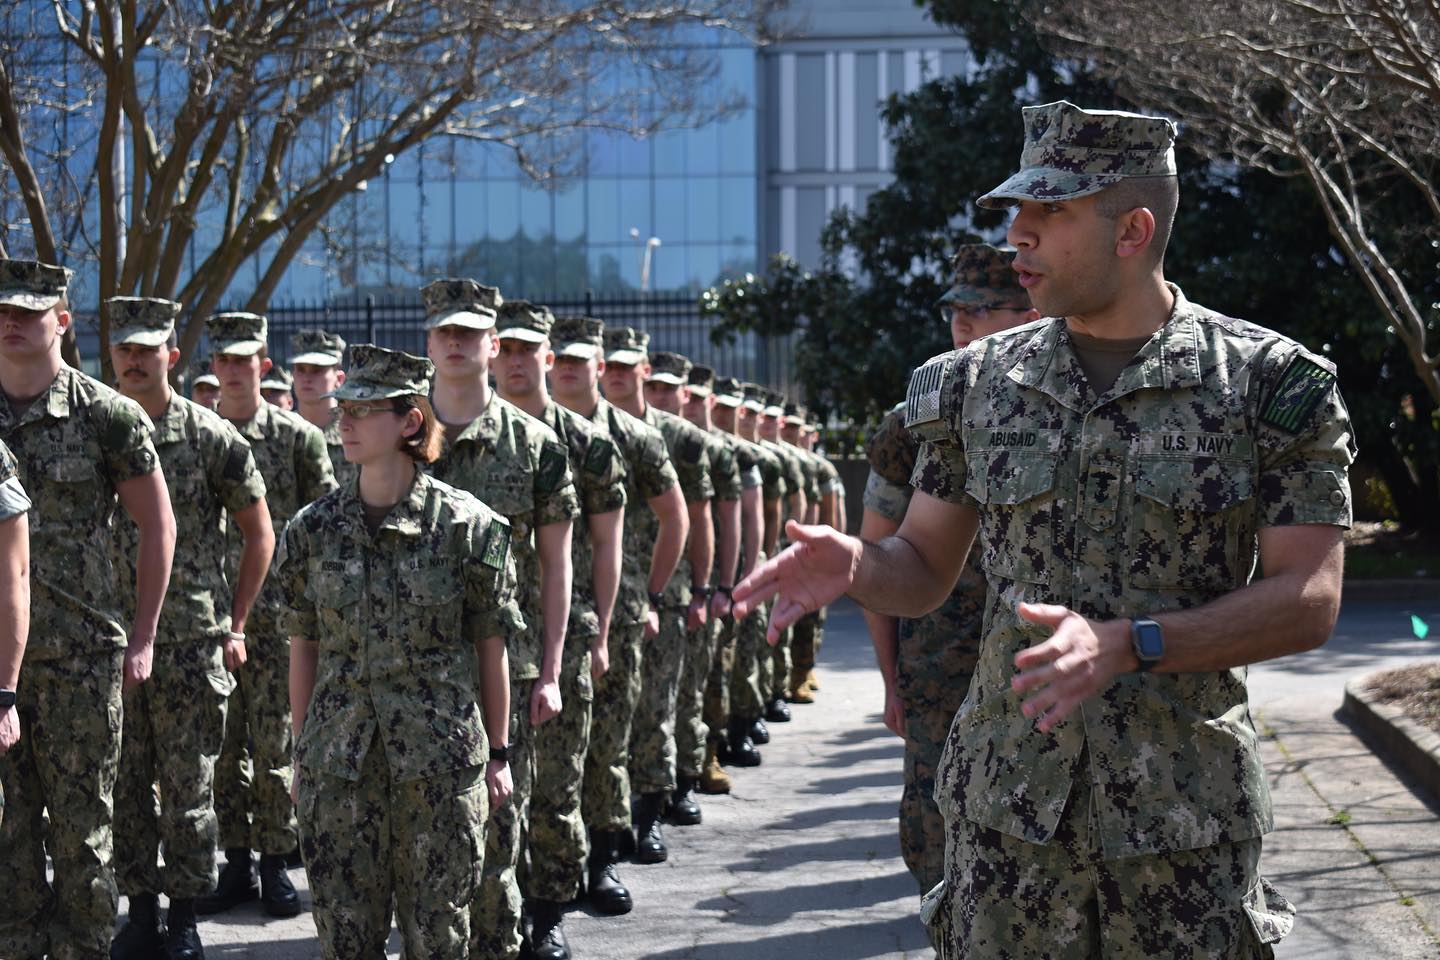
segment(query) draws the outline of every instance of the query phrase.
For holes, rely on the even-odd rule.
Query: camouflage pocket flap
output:
[[[312,562],[312,567],[306,585],[305,595],[320,609],[338,609],[357,602],[361,594],[361,584],[359,576],[352,576],[344,569],[329,569],[329,562]]]
[[[50,462],[46,467],[45,474],[51,479],[66,483],[86,482],[97,477],[94,463],[89,459],[74,457],[63,457]]]
[[[1229,509],[1252,499],[1254,495],[1254,477],[1250,464],[1208,458],[1176,459],[1164,457],[1140,457],[1137,467],[1135,489],[1139,495],[1174,509],[1213,513]]]
[[[929,927],[935,926],[941,918],[941,909],[946,898],[947,887],[946,881],[942,880],[922,896],[920,915],[923,924]]]
[[[453,568],[447,565],[413,572],[407,572],[401,580],[399,586],[402,599],[410,603],[425,606],[438,606],[458,600],[462,587],[461,579]]]
[[[1243,902],[1244,909],[1260,942],[1266,944],[1277,943],[1290,933],[1294,923],[1296,911],[1293,905],[1275,889],[1268,880],[1262,878],[1246,895]]]
[[[983,482],[972,485],[967,482],[967,490],[985,503],[1006,506],[1017,505],[1041,496],[1051,491],[1055,485],[1057,456],[1050,454],[1002,450],[988,453],[983,461],[976,461],[975,468]]]

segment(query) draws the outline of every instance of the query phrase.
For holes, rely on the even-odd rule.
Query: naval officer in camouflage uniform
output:
[[[561,712],[560,675],[572,580],[570,549],[573,520],[580,514],[567,449],[551,429],[496,394],[487,379],[500,347],[493,328],[503,299],[498,290],[466,279],[435,280],[420,290],[427,310],[427,350],[437,369],[432,400],[446,436],[446,448],[430,468],[433,475],[473,495],[509,520],[519,588],[518,601],[527,626],[509,636],[509,665],[512,679],[510,740],[514,795],[492,813],[493,823],[487,839],[486,875],[472,912],[472,952],[477,958],[515,958],[521,951],[521,897],[516,873],[535,769],[533,731]]]
[[[115,858],[119,891],[129,899],[129,918],[110,949],[112,960],[153,957],[161,949],[170,960],[202,956],[193,900],[215,888],[218,829],[213,804],[214,769],[223,738],[227,699],[235,683],[229,671],[241,669],[246,660],[245,626],[269,565],[275,542],[262,481],[249,445],[225,419],[171,390],[167,377],[179,358],[174,327],[181,305],[165,299],[118,297],[107,300],[112,364],[120,391],[143,407],[154,424],[153,440],[164,470],[177,530],[177,544],[169,589],[160,617],[151,679],[125,696],[122,750],[114,803]],[[237,582],[227,585],[224,568],[226,524],[237,526],[244,541]],[[127,579],[133,579],[137,546],[134,525],[118,522],[117,552]],[[158,920],[158,894],[170,898],[165,931]],[[157,864],[162,844],[165,852],[163,869]]]
[[[652,642],[659,632],[659,610],[647,600],[660,594],[675,569],[685,543],[690,522],[677,476],[661,432],[612,405],[599,394],[599,380],[605,368],[603,323],[588,317],[559,318],[552,332],[557,361],[549,377],[555,399],[607,432],[625,461],[626,499],[621,580],[608,644],[609,668],[595,683],[590,744],[585,763],[582,810],[592,846],[587,867],[587,892],[590,903],[602,914],[625,914],[633,908],[633,897],[618,878],[617,864],[631,821],[631,787],[628,769],[628,743],[641,685],[642,642]]]
[[[583,520],[573,528],[571,551],[574,579],[561,673],[562,713],[536,730],[536,773],[526,833],[529,869],[521,882],[533,921],[531,948],[536,960],[563,960],[570,955],[562,926],[561,905],[578,897],[588,844],[582,813],[582,789],[590,732],[594,682],[608,670],[610,629],[620,577],[622,535],[626,502],[624,462],[606,430],[550,399],[545,378],[555,361],[550,338],[555,319],[548,308],[521,300],[507,300],[500,308],[496,326],[501,352],[495,363],[497,393],[551,428],[567,449]]]
[[[658,352],[650,355],[651,373],[643,389],[648,404],[661,412],[682,416],[705,436],[714,495],[710,505],[714,551],[711,568],[692,573],[693,592],[708,606],[706,623],[687,627],[676,704],[675,733],[677,785],[670,798],[668,819],[677,826],[701,823],[702,811],[692,795],[704,770],[709,732],[704,717],[706,685],[720,634],[722,618],[728,614],[728,594],[733,585],[740,552],[741,531],[740,524],[741,502],[748,477],[742,474],[735,448],[723,437],[711,431],[708,417],[691,420],[689,377],[694,365],[680,354]],[[708,395],[709,385],[703,382],[697,389]],[[728,570],[721,581],[716,579],[719,570]],[[725,586],[725,593],[717,592],[717,583]],[[751,487],[759,487],[756,477]]]
[[[288,691],[289,639],[281,630],[282,597],[277,587],[267,581],[251,612],[246,634],[247,662],[235,673],[236,685],[227,709],[225,737],[215,776],[215,804],[226,862],[214,892],[196,902],[202,915],[222,911],[256,897],[251,851],[259,848],[259,894],[266,913],[280,917],[297,915],[302,907],[286,871],[288,856],[296,849],[297,839],[291,791],[292,734]],[[221,313],[207,319],[212,364],[222,387],[218,411],[249,443],[264,483],[271,524],[277,538],[298,509],[337,487],[321,432],[294,412],[282,410],[261,400],[260,383],[273,364],[267,355],[267,318],[251,313]],[[244,553],[245,537],[231,524],[227,536],[227,571],[234,583]]]
[[[420,471],[440,450],[440,429],[427,400],[433,365],[424,359],[362,343],[353,349],[350,376],[333,394],[340,404],[342,438],[359,479],[301,509],[285,532],[273,574],[287,601],[283,627],[291,637],[299,819],[304,863],[315,899],[314,914],[323,957],[332,960],[385,956],[393,899],[405,957],[463,960],[470,955],[470,901],[482,877],[486,812],[512,789],[506,757],[509,683],[505,640],[520,624],[507,521],[473,497]]]
[[[260,383],[262,397],[266,402],[283,410],[294,411],[293,380],[289,372],[278,366],[274,366],[265,374]]]
[[[766,743],[769,737],[764,718],[766,701],[761,689],[761,659],[770,662],[770,651],[765,642],[765,609],[756,609],[742,619],[730,614],[735,634],[733,664],[726,690],[716,692],[724,704],[728,718],[719,758],[726,765],[746,767],[757,766],[763,761],[756,745]],[[761,512],[755,554],[738,576],[742,577],[775,551],[781,523],[782,504],[787,492],[784,467],[779,457],[758,442],[758,400],[747,400],[745,386],[732,376],[715,381],[713,415],[716,428],[733,436],[754,460],[761,477]],[[746,558],[752,557],[748,541],[741,551]]]
[[[643,387],[652,372],[648,354],[649,335],[627,326],[606,330],[606,367],[602,381],[608,401],[660,431],[676,469],[689,517],[688,546],[663,592],[649,597],[660,616],[659,634],[647,645],[642,658],[642,683],[630,740],[630,777],[635,794],[636,861],[655,864],[669,857],[660,822],[671,794],[677,787],[675,727],[678,692],[687,631],[708,622],[708,575],[713,563],[714,543],[710,504],[714,494],[708,441],[704,434],[679,417],[659,410],[646,402]]]
[[[1178,198],[1171,122],[1128,113],[1087,111],[1064,102],[1026,108],[1022,169],[980,202],[1018,207],[1007,238],[1019,250],[1013,266],[1044,318],[928,362],[911,378],[906,424],[925,438],[913,479],[916,491],[898,536],[873,544],[800,530],[796,547],[737,589],[737,602],[780,590],[772,631],[801,615],[807,589],[822,600],[845,590],[880,613],[905,614],[937,605],[959,573],[975,530],[989,587],[979,664],[941,759],[936,791],[947,832],[945,881],[930,903],[946,957],[1268,957],[1292,924],[1293,909],[1259,874],[1261,839],[1274,820],[1246,690],[1245,665],[1323,644],[1339,609],[1344,529],[1352,516],[1347,472],[1356,448],[1331,363],[1271,330],[1197,306],[1163,278],[1163,255]],[[1257,554],[1266,576],[1252,581]]]
[[[290,339],[290,358],[297,412],[324,433],[327,449],[338,485],[345,486],[353,477],[354,471],[344,458],[338,423],[338,408],[332,394],[345,382],[346,374],[342,367],[346,346],[345,339],[320,329],[311,328],[297,331]]]
[[[217,408],[219,401],[219,380],[212,371],[210,362],[208,358],[199,361],[195,367],[195,375],[191,383],[191,399],[198,404],[212,410]]]
[[[905,741],[904,786],[898,812],[902,857],[923,894],[943,878],[945,838],[942,818],[934,797],[935,774],[950,725],[966,694],[978,656],[986,588],[977,551],[973,551],[954,588],[938,610],[915,619],[899,619],[864,611],[885,688],[884,724]],[[951,261],[955,281],[936,304],[949,328],[954,349],[962,349],[977,339],[1039,318],[1011,265],[1015,254],[984,243],[961,245]],[[860,538],[871,542],[895,534],[904,518],[914,491],[910,484],[921,442],[904,427],[904,403],[887,413],[865,449],[870,468],[864,495]]]
[[[157,621],[170,572],[175,536],[173,515],[146,414],[132,401],[62,362],[59,344],[72,319],[65,298],[69,270],[32,261],[0,260],[0,440],[14,452],[22,485],[30,497],[31,626],[17,708],[23,737],[0,758],[0,786],[8,810],[0,829],[0,861],[8,873],[0,908],[0,957],[104,958],[108,953],[118,900],[112,860],[112,796],[120,755],[124,690],[134,689],[150,676]],[[111,557],[117,500],[139,528],[138,580],[122,585]],[[123,590],[137,594],[127,642],[120,595]],[[54,883],[47,881],[46,854],[53,861]]]
[[[712,794],[728,793],[731,785],[720,759],[730,719],[730,677],[734,668],[735,624],[729,610],[734,583],[756,565],[763,531],[763,483],[758,449],[716,425],[714,419],[716,378],[712,367],[697,364],[690,368],[683,411],[686,418],[722,445],[725,453],[717,457],[717,464],[724,456],[733,460],[740,483],[740,498],[734,509],[738,540],[729,560],[721,519],[728,506],[718,489],[715,516],[717,546],[715,567],[712,576],[715,591],[711,605],[710,648],[699,663],[687,664],[687,687],[681,693],[692,691],[702,704],[698,715],[681,709],[680,724],[690,721],[683,742],[678,745],[681,775],[693,778],[701,792]],[[704,675],[692,674],[703,667]]]
[[[17,461],[4,443],[0,441],[0,757],[14,747],[22,735],[16,704],[18,680],[27,641],[30,609],[28,512],[32,505],[19,480]],[[3,785],[0,785],[0,825],[3,825],[4,802]]]

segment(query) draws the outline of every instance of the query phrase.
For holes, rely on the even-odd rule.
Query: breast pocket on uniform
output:
[[[311,562],[306,583],[305,596],[314,606],[316,615],[322,625],[320,640],[323,644],[327,637],[345,637],[348,628],[358,627],[358,604],[362,594],[362,570],[352,569],[343,561],[320,561]]]
[[[1054,552],[1054,521],[1057,456],[1051,452],[1002,450],[977,451],[970,456],[965,489],[981,506],[982,519],[981,562],[987,572],[1011,580],[1042,583],[1048,580]]]
[[[1245,505],[1254,501],[1254,472],[1250,461],[1210,457],[1140,456],[1136,462],[1129,548],[1132,584],[1148,589],[1208,589],[1227,590],[1242,584],[1254,559],[1249,549],[1240,557],[1240,533]]]
[[[405,628],[418,645],[455,643],[460,639],[463,582],[453,562],[435,566],[425,566],[422,559],[421,569],[403,570],[396,585],[402,605],[399,613],[406,618]]]

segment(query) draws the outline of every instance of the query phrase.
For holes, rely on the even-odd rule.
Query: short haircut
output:
[[[411,409],[418,410],[422,416],[421,427],[411,436],[402,438],[400,449],[416,461],[423,464],[433,463],[440,454],[443,435],[443,431],[429,399],[417,394],[397,396],[394,401],[394,410],[402,416]]]
[[[1155,220],[1155,231],[1150,246],[1151,264],[1162,262],[1170,237],[1178,205],[1179,195],[1178,177],[1173,176],[1157,177],[1130,177],[1104,189],[1097,196],[1097,213],[1108,219],[1114,220],[1139,207],[1149,208]]]

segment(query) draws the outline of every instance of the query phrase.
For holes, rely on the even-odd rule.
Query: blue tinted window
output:
[[[654,187],[655,199],[655,233],[666,243],[681,243],[689,239],[687,228],[687,182],[681,179],[661,179],[655,181]]]
[[[621,224],[620,236],[628,239],[630,227],[638,228],[641,241],[655,233],[651,215],[651,182],[647,180],[621,180],[619,185],[620,189],[620,206],[619,213]]]
[[[571,184],[553,195],[555,234],[556,238],[562,242],[583,240],[585,236],[586,192],[583,184]]]
[[[686,240],[693,242],[714,242],[724,236],[717,233],[720,225],[721,208],[720,203],[720,180],[714,177],[695,177],[686,182],[687,202],[687,223]]]
[[[728,244],[756,244],[756,189],[754,179],[746,177],[725,177],[716,181],[718,192],[718,239]]]
[[[493,239],[504,240],[513,237],[519,231],[519,185],[513,181],[493,181],[486,184],[486,205],[485,234]]]
[[[551,198],[549,192],[542,187],[527,185],[520,190],[520,224],[523,231],[528,237],[535,239],[552,236],[551,209]]]
[[[619,181],[609,178],[591,178],[586,185],[588,220],[587,224],[588,236],[592,243],[618,242],[627,238],[627,225],[623,223],[620,214],[620,202]]]

